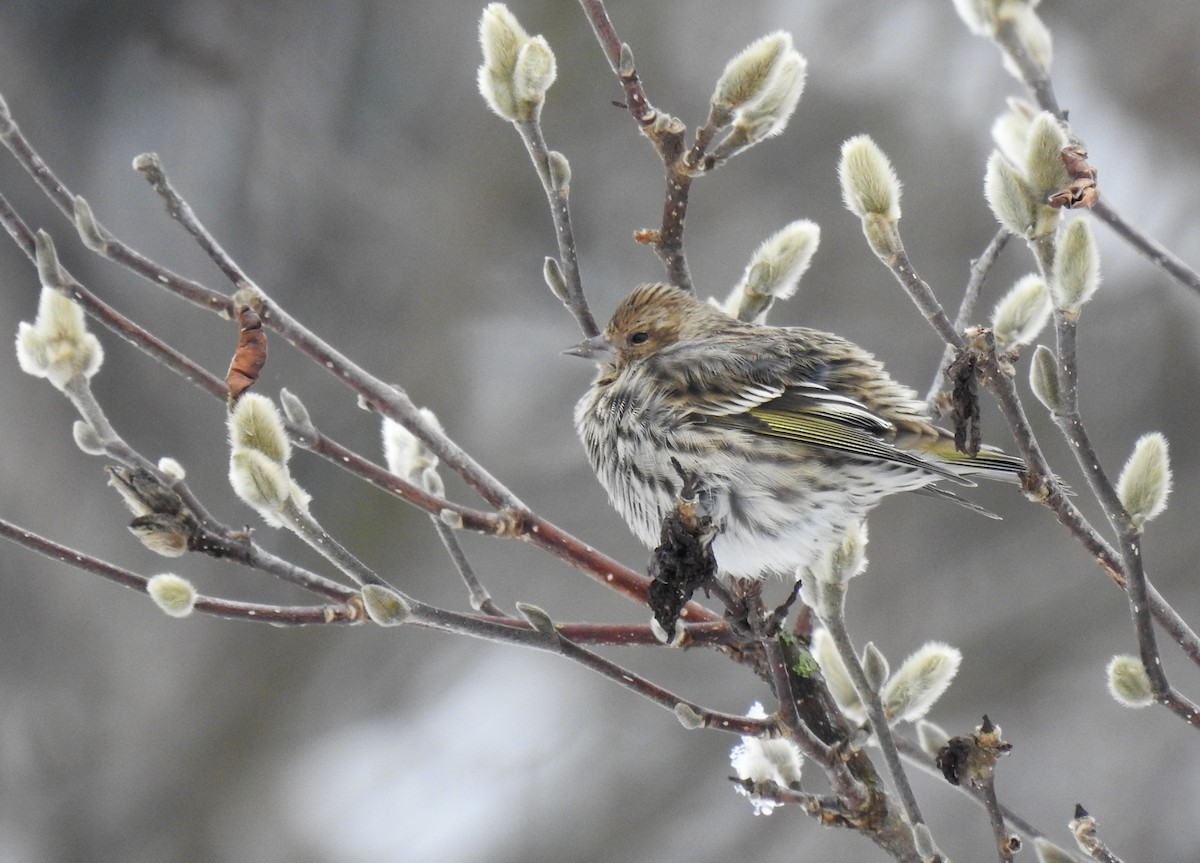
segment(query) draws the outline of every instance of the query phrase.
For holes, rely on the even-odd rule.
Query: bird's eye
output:
[[[645,331],[640,331],[633,334],[630,338],[630,344],[635,345],[640,345],[646,343],[649,338],[649,333]]]

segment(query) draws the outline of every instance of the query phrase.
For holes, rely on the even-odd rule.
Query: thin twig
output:
[[[1126,513],[1093,445],[1078,409],[1077,315],[1056,309],[1055,318],[1058,354],[1058,384],[1060,405],[1053,416],[1088,483],[1089,487],[1119,539],[1127,592],[1139,648],[1139,655],[1149,677],[1155,699],[1195,727],[1200,728],[1200,707],[1184,697],[1170,685],[1162,665],[1153,625],[1148,583],[1143,564],[1140,543],[1141,532]]]
[[[859,697],[865,708],[894,788],[899,797],[910,826],[925,823],[920,809],[904,769],[885,714],[878,690],[869,683],[852,643],[846,626],[844,614],[845,584],[825,581],[820,585],[824,600],[819,613],[831,636]]]
[[[468,589],[470,604],[474,609],[496,617],[503,617],[507,616],[493,601],[487,589],[483,586],[467,558],[452,528],[438,516],[429,516],[437,533],[461,578]]]
[[[565,293],[560,299],[575,318],[584,336],[589,338],[598,334],[599,329],[583,292],[569,204],[569,181],[556,181],[550,165],[550,156],[539,119],[529,121],[515,124],[531,158],[546,195],[554,225],[559,254],[557,260],[563,278]]]
[[[900,753],[907,762],[933,777],[944,780],[943,774],[936,765],[933,758],[916,743],[899,735],[894,735],[893,738]],[[1051,841],[1046,833],[1004,804],[998,803],[998,809],[1006,823],[1030,839],[1040,839],[1047,842]],[[967,782],[953,787],[946,783],[947,786],[967,795],[982,807],[987,808],[980,789]],[[1059,848],[1065,856],[1073,856],[1068,850]]]
[[[626,106],[644,134],[650,139],[659,153],[666,171],[667,188],[660,229],[643,234],[662,260],[670,283],[690,292],[694,290],[683,246],[684,227],[691,183],[695,172],[689,168],[684,140],[686,128],[678,119],[659,112],[649,103],[637,72],[629,46],[619,40],[602,0],[580,0],[581,5],[605,54],[625,93]]]
[[[1000,228],[977,259],[972,261],[970,272],[964,294],[953,324],[955,331],[962,334],[973,318],[983,283],[1012,235],[1005,228]],[[927,410],[933,417],[938,414],[937,403],[947,383],[944,371],[954,358],[955,348],[947,343],[925,399]]]
[[[1005,820],[995,791],[994,774],[989,774],[980,784],[979,790],[984,807],[988,815],[998,850],[998,858],[1001,863],[1014,863],[1014,851],[1011,838],[1005,825]]]
[[[301,625],[362,622],[363,616],[362,608],[353,601],[335,605],[309,606],[284,606],[245,602],[202,596],[196,598],[195,611],[221,617],[270,623],[276,625]],[[50,558],[142,593],[148,593],[149,578],[60,544],[0,518],[0,536]]]

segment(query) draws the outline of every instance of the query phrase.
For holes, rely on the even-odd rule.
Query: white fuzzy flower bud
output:
[[[1132,523],[1139,528],[1165,510],[1172,485],[1172,473],[1169,461],[1167,440],[1161,433],[1153,432],[1142,436],[1137,442],[1118,479],[1117,494]]]
[[[792,39],[789,33],[777,30],[754,41],[729,61],[718,80],[711,101],[715,109],[726,114],[760,98],[770,83],[782,59],[792,48]]]
[[[1053,414],[1061,413],[1064,406],[1059,386],[1057,359],[1052,350],[1040,344],[1036,349],[1031,363],[1030,374],[1030,385],[1033,392],[1042,404]]]
[[[997,117],[992,126],[991,131],[993,141],[1006,158],[1015,165],[1021,164],[1027,159],[1029,148],[1028,144],[1031,120],[1037,113],[1036,108],[1025,100],[1014,97],[1007,98],[1008,110]]]
[[[403,426],[385,417],[382,423],[382,438],[386,464],[392,473],[433,493],[440,495],[444,489],[436,470],[439,460],[415,435]],[[440,431],[442,427],[435,414],[427,408],[422,408],[420,412],[427,424]]]
[[[1011,233],[1024,238],[1034,236],[1038,220],[1038,202],[1034,193],[1021,173],[999,150],[993,152],[987,163],[984,188],[985,197],[994,215],[1000,224]]]
[[[234,491],[241,500],[259,512],[271,524],[278,527],[283,524],[276,515],[291,497],[292,484],[286,467],[256,449],[236,449],[231,454],[229,479]]]
[[[1116,655],[1110,661],[1106,669],[1109,692],[1116,701],[1125,707],[1138,708],[1149,706],[1154,702],[1152,686],[1143,664],[1138,657],[1127,655]]]
[[[845,205],[851,212],[864,219],[872,215],[894,222],[900,218],[900,183],[888,158],[868,135],[859,135],[849,139],[842,144],[838,173]]]
[[[98,339],[86,330],[84,313],[78,305],[53,288],[46,286],[41,291],[35,323],[19,323],[16,345],[17,358],[21,369],[32,376],[45,378],[59,390],[63,390],[69,381],[79,376],[90,378],[98,372],[103,360],[103,351]],[[41,262],[42,245],[38,246]],[[54,247],[49,246],[51,255]]]
[[[786,127],[797,106],[804,89],[807,65],[806,60],[798,52],[790,51],[784,55],[776,66],[775,71],[758,99],[739,109],[735,114],[733,122],[735,128],[734,139],[751,145],[781,133]]]
[[[531,37],[503,3],[491,3],[485,8],[480,21],[479,36],[483,54],[483,64],[479,67],[477,79],[481,94],[494,112],[505,119],[515,122],[525,122],[536,118],[547,90],[556,78],[556,63],[554,55],[545,39],[540,36]]]
[[[904,721],[913,722],[923,717],[949,686],[957,672],[962,660],[961,652],[949,645],[938,642],[929,642],[907,659],[888,682],[881,693],[885,713],[892,722]]]
[[[512,85],[514,95],[519,102],[540,103],[556,78],[556,58],[544,36],[538,35],[525,42],[519,50],[513,72]]]
[[[1046,203],[1051,195],[1067,187],[1072,182],[1062,157],[1062,151],[1069,143],[1061,124],[1051,113],[1042,111],[1033,118],[1029,126],[1024,164],[1026,176],[1034,194],[1040,202]]]
[[[151,577],[147,584],[147,592],[156,605],[169,616],[180,618],[187,617],[192,613],[197,597],[196,589],[188,580],[173,574],[161,574]]]
[[[269,398],[255,393],[245,393],[236,403],[229,415],[228,422],[230,444],[234,451],[241,449],[253,450],[282,466],[286,465],[291,456],[291,445],[286,433],[280,412]]]
[[[814,630],[810,650],[813,657],[817,662],[827,687],[841,711],[854,722],[863,722],[866,717],[866,712],[843,661],[829,632],[823,628]]]
[[[799,220],[790,224],[766,240],[754,253],[739,284],[734,288],[723,307],[727,313],[742,320],[761,322],[776,298],[785,299],[793,295],[800,279],[809,266],[819,244],[820,234],[819,226],[808,220]]]
[[[1039,334],[1049,320],[1052,310],[1049,292],[1042,278],[1036,274],[1029,274],[1018,280],[1005,296],[999,301],[993,313],[992,322],[996,349],[1001,352],[1029,343]]]
[[[1100,283],[1100,270],[1099,255],[1088,218],[1076,218],[1069,223],[1060,240],[1054,263],[1051,290],[1056,307],[1069,314],[1078,313],[1083,305],[1093,296]]]

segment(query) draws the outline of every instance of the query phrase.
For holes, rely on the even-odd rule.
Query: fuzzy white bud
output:
[[[995,307],[992,320],[996,349],[1001,352],[1029,343],[1039,334],[1049,320],[1052,310],[1049,292],[1043,279],[1038,274],[1028,274],[1017,281]]]
[[[1061,413],[1064,406],[1059,386],[1057,359],[1052,350],[1040,344],[1036,349],[1031,363],[1030,374],[1030,385],[1034,394],[1045,407],[1053,414]]]
[[[1061,124],[1052,114],[1043,111],[1035,116],[1029,124],[1025,157],[1025,173],[1034,194],[1040,202],[1046,203],[1051,195],[1067,187],[1071,181],[1062,157],[1062,151],[1069,143]]]
[[[900,183],[888,158],[868,135],[860,135],[848,139],[842,146],[838,172],[844,204],[851,212],[864,219],[872,215],[894,222],[900,218]]]
[[[718,80],[711,101],[714,107],[726,113],[739,108],[760,98],[771,81],[782,59],[792,48],[792,37],[785,31],[776,31],[754,41],[729,61]]]
[[[950,685],[960,666],[962,657],[961,652],[949,645],[939,642],[929,642],[909,657],[905,661],[888,682],[881,693],[885,713],[891,721],[915,721],[923,717]]]
[[[820,230],[818,225],[808,220],[799,220],[790,224],[767,239],[753,254],[740,282],[732,291],[723,307],[727,314],[747,321],[762,322],[775,299],[786,299],[795,293],[800,279],[808,268],[819,244]]]
[[[1109,661],[1106,671],[1109,692],[1116,701],[1125,707],[1138,708],[1149,706],[1154,702],[1152,687],[1144,666],[1138,657],[1127,655],[1116,655]]]
[[[810,650],[813,657],[817,662],[827,687],[841,711],[852,721],[861,722],[866,719],[866,712],[843,661],[829,632],[823,628],[814,630]]]
[[[547,90],[556,78],[556,63],[554,55],[545,39],[540,36],[531,37],[503,3],[491,3],[485,8],[480,21],[479,35],[484,62],[478,69],[477,82],[482,96],[495,113],[512,122],[525,122],[536,118]]]
[[[284,467],[291,458],[291,445],[285,430],[282,416],[272,401],[267,397],[252,392],[243,394],[230,412],[228,420],[229,438],[233,451],[243,449],[255,451]]]
[[[193,611],[197,596],[194,586],[184,578],[169,573],[154,576],[147,581],[147,592],[156,605],[169,616],[180,618],[189,616]]]
[[[79,305],[51,287],[44,286],[40,294],[37,315],[33,323],[21,322],[18,328],[16,351],[20,368],[28,374],[46,379],[59,390],[63,390],[69,381],[79,376],[90,378],[98,372],[103,360],[103,350],[97,338],[86,330],[84,313]]]
[[[999,150],[993,152],[987,163],[984,186],[985,197],[997,221],[1010,232],[1020,237],[1026,238],[1034,236],[1038,221],[1038,202],[1034,193],[1021,173]]]
[[[1121,472],[1117,485],[1117,494],[1132,523],[1139,528],[1165,510],[1172,485],[1172,473],[1169,461],[1167,440],[1161,433],[1153,432],[1142,436],[1136,443],[1133,451]]]
[[[734,118],[735,133],[734,139],[750,145],[780,134],[786,127],[802,96],[806,79],[807,62],[798,52],[789,51],[782,58],[759,99],[738,110]]]
[[[1089,219],[1080,217],[1071,221],[1062,235],[1054,262],[1051,289],[1055,305],[1066,313],[1078,313],[1083,305],[1091,299],[1100,284],[1100,268],[1099,255],[1092,231]]]

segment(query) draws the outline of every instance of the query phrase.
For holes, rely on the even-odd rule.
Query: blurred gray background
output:
[[[206,618],[168,619],[143,597],[7,544],[0,551],[0,861],[495,861],[883,859],[865,839],[820,827],[793,808],[760,818],[728,786],[730,737],[683,731],[671,715],[573,666],[547,656],[410,629],[347,628],[284,630]],[[32,2],[0,5],[0,88],[27,135],[113,232],[175,269],[225,289],[221,277],[170,220],[129,161],[156,150],[197,212],[270,294],[352,357],[435,410],[450,433],[537,510],[634,567],[646,560],[589,473],[571,427],[571,412],[592,371],[558,352],[579,335],[541,281],[541,259],[555,250],[544,199],[516,134],[485,108],[475,89],[477,2]],[[841,140],[868,131],[891,157],[905,185],[902,231],[915,264],[950,306],[995,227],[980,194],[991,120],[1018,89],[987,42],[969,35],[944,0],[611,3],[610,12],[658,106],[695,125],[724,62],[759,34],[784,27],[810,62],[808,90],[788,131],[695,185],[687,228],[692,269],[702,295],[725,293],[760,240],[796,217],[820,222],[823,244],[798,296],[772,318],[836,331],[874,350],[900,379],[926,390],[941,344],[865,245],[857,221],[841,207],[834,169]],[[976,496],[1006,520],[994,523],[928,499],[891,499],[871,518],[871,570],[852,587],[849,622],[859,643],[872,638],[896,664],[930,638],[964,650],[963,673],[930,718],[960,734],[989,712],[1016,747],[998,777],[1000,797],[1067,843],[1065,824],[1082,801],[1117,852],[1142,861],[1196,860],[1200,754],[1195,733],[1163,710],[1126,711],[1107,697],[1102,670],[1111,654],[1135,650],[1125,599],[1046,513],[1005,487]],[[1040,8],[1056,39],[1055,81],[1115,207],[1194,265],[1200,264],[1194,189],[1200,166],[1200,15],[1193,1],[1050,0]],[[1147,533],[1144,556],[1159,587],[1187,619],[1200,621],[1194,529],[1199,300],[1138,259],[1100,226],[1106,285],[1084,315],[1082,404],[1101,454],[1115,474],[1139,433],[1157,428],[1169,436],[1177,483],[1171,508]],[[572,200],[585,284],[602,319],[632,285],[661,274],[654,254],[631,243],[631,231],[657,223],[663,182],[656,155],[613,101],[621,94],[576,3],[518,0],[510,8],[557,51],[559,74],[544,115],[547,137],[573,164]],[[261,576],[196,558],[168,561],[140,548],[97,461],[72,446],[70,407],[46,383],[21,375],[12,356],[0,365],[0,516],[146,574],[175,570],[209,593],[289,603],[304,597]],[[212,511],[231,524],[258,522],[228,491],[222,406],[105,333],[108,361],[94,383],[120,432],[150,456],[174,455]],[[465,610],[466,598],[425,517],[301,452],[292,463],[320,518],[365,560],[418,597]],[[93,257],[5,153],[0,187],[31,223],[54,233],[65,262],[89,287],[220,375],[236,339],[232,327]],[[535,601],[558,620],[641,621],[648,615],[524,545],[466,537],[466,547],[499,602]],[[377,458],[377,425],[341,387],[275,339],[260,391],[294,390],[327,433]],[[609,650],[608,654],[692,699],[734,712],[767,695],[759,681],[708,653]],[[917,789],[938,840],[955,860],[992,859],[984,815],[941,782],[917,777]],[[32,269],[6,238],[0,245],[0,334],[33,317],[38,289]],[[1053,463],[1076,488],[1084,485],[1041,408],[1028,400]],[[985,310],[1032,261],[1013,243],[986,288]],[[258,541],[328,571],[285,535],[259,524]],[[1195,672],[1167,646],[1167,666],[1187,693],[1200,692]],[[986,415],[987,438],[1008,443],[995,411]]]

